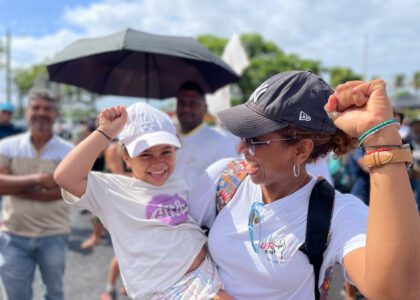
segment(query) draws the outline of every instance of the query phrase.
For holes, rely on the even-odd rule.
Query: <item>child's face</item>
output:
[[[124,157],[127,164],[132,170],[133,174],[136,178],[153,185],[159,186],[163,185],[173,172],[175,167],[176,147],[169,145],[157,145],[147,149],[137,156],[132,158],[128,157]]]

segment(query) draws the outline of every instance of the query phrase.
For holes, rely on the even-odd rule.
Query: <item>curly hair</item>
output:
[[[284,142],[288,144],[293,145],[297,144],[300,140],[305,139],[310,139],[314,142],[314,147],[306,163],[311,163],[322,157],[325,157],[330,151],[334,152],[336,156],[343,155],[355,149],[358,143],[357,139],[352,137],[348,135],[344,132],[337,128],[337,132],[333,134],[316,132],[317,131],[310,131],[290,125],[283,129],[276,131],[284,137],[292,139]]]

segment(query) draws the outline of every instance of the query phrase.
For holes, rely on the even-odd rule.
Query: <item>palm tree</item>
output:
[[[397,91],[398,90],[404,87],[405,85],[405,75],[403,74],[397,74],[394,79],[394,87]]]
[[[414,90],[417,95],[418,93],[419,88],[420,90],[420,71],[418,71],[414,73],[412,84]]]

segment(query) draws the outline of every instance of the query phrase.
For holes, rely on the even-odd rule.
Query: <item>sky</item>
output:
[[[50,0],[39,1],[27,0],[0,0],[0,40],[4,41],[5,32],[10,29],[12,36],[12,68],[27,67],[37,63],[46,62],[66,46],[77,39],[105,35],[129,28],[151,33],[170,35],[197,36],[203,34],[213,34],[227,39],[234,33],[259,33],[267,40],[272,41],[287,54],[296,54],[303,58],[318,60],[326,67],[338,66],[347,67],[369,79],[376,75],[384,79],[391,85],[396,74],[405,74],[408,83],[416,71],[420,71],[420,39],[417,35],[420,31],[420,2],[416,0],[359,0],[347,1],[325,0],[191,0]],[[0,103],[5,94],[4,72],[0,70]]]

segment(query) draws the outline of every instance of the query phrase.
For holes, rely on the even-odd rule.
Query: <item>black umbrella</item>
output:
[[[55,56],[47,66],[48,71],[51,81],[74,85],[99,94],[143,97],[161,99],[173,97],[182,83],[186,81],[196,81],[206,93],[212,92],[225,85],[239,80],[239,76],[225,63],[199,43],[196,39],[188,37],[155,35],[129,29],[107,36],[98,38],[82,39],[71,44]]]

